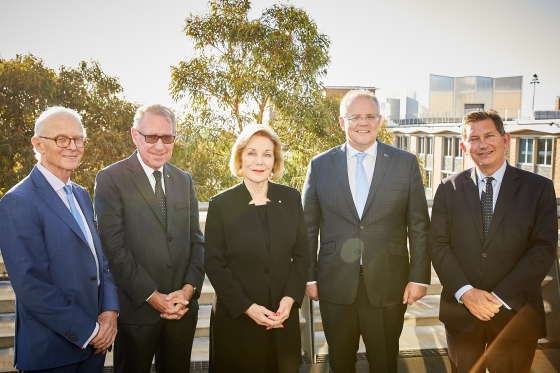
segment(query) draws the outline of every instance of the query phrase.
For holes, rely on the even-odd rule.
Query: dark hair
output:
[[[466,127],[471,123],[479,122],[487,119],[491,119],[494,123],[497,131],[499,132],[501,136],[504,136],[506,132],[505,131],[503,122],[498,112],[492,109],[486,109],[488,110],[474,111],[467,114],[463,117],[462,132],[462,136],[463,140],[466,140]]]

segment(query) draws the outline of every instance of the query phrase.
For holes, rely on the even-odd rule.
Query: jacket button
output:
[[[363,230],[364,228],[363,224],[362,226],[361,224],[360,229]]]
[[[264,273],[268,274],[269,272],[270,274],[270,271],[267,267],[264,271]]]
[[[172,267],[172,265],[168,264],[166,267],[169,269],[173,268]]]
[[[486,258],[487,257],[487,253],[484,253],[483,252],[482,257]]]
[[[171,236],[170,238],[169,236],[167,239],[167,242],[171,242],[172,240]]]
[[[90,279],[92,282],[97,280],[97,276],[91,276]]]

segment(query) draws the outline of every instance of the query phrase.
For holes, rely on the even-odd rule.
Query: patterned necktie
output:
[[[485,239],[488,233],[492,218],[493,212],[493,188],[492,183],[493,177],[487,177],[483,180],[485,180],[485,187],[481,195],[481,204],[483,220],[484,234]]]
[[[74,201],[74,198],[71,185],[66,185],[65,184],[64,189],[67,195],[70,207],[72,214],[77,222],[83,233],[85,238],[87,239],[87,236],[82,217],[81,217],[77,208]]]
[[[356,202],[358,214],[361,219],[368,195],[369,189],[369,185],[363,163],[366,153],[361,152],[356,154],[357,163],[356,170]]]
[[[162,173],[159,171],[154,171],[153,174],[155,178],[156,182],[155,187],[155,194],[162,213],[163,214],[164,222],[165,226],[167,226],[167,217],[166,198],[162,186]]]

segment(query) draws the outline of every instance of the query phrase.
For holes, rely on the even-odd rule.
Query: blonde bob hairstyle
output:
[[[282,175],[284,168],[284,162],[281,143],[279,137],[269,126],[260,124],[254,124],[250,125],[247,125],[239,135],[233,147],[229,163],[231,172],[234,176],[242,178],[242,154],[245,149],[247,144],[253,136],[262,136],[268,138],[273,142],[274,146],[273,152],[274,156],[274,162],[272,172],[269,178],[272,180],[278,180]]]

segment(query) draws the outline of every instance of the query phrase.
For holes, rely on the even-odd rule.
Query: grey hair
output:
[[[376,104],[379,115],[380,109],[380,105],[378,100],[374,93],[368,90],[364,89],[359,89],[357,90],[352,90],[347,92],[343,98],[340,104],[340,116],[343,117],[346,115],[348,106],[356,99],[362,97],[368,97]]]
[[[133,129],[138,129],[140,123],[144,117],[145,113],[151,113],[155,115],[160,115],[165,117],[167,121],[171,124],[173,133],[175,134],[177,129],[176,126],[176,118],[174,112],[169,108],[163,105],[159,104],[147,104],[138,108],[134,117],[133,124]]]
[[[86,137],[86,131],[83,125],[81,115],[75,110],[59,106],[55,106],[49,108],[40,114],[40,116],[36,120],[34,130],[34,137],[38,136],[42,133],[46,120],[51,118],[55,116],[67,116],[75,118],[79,122],[83,129],[84,137]]]

